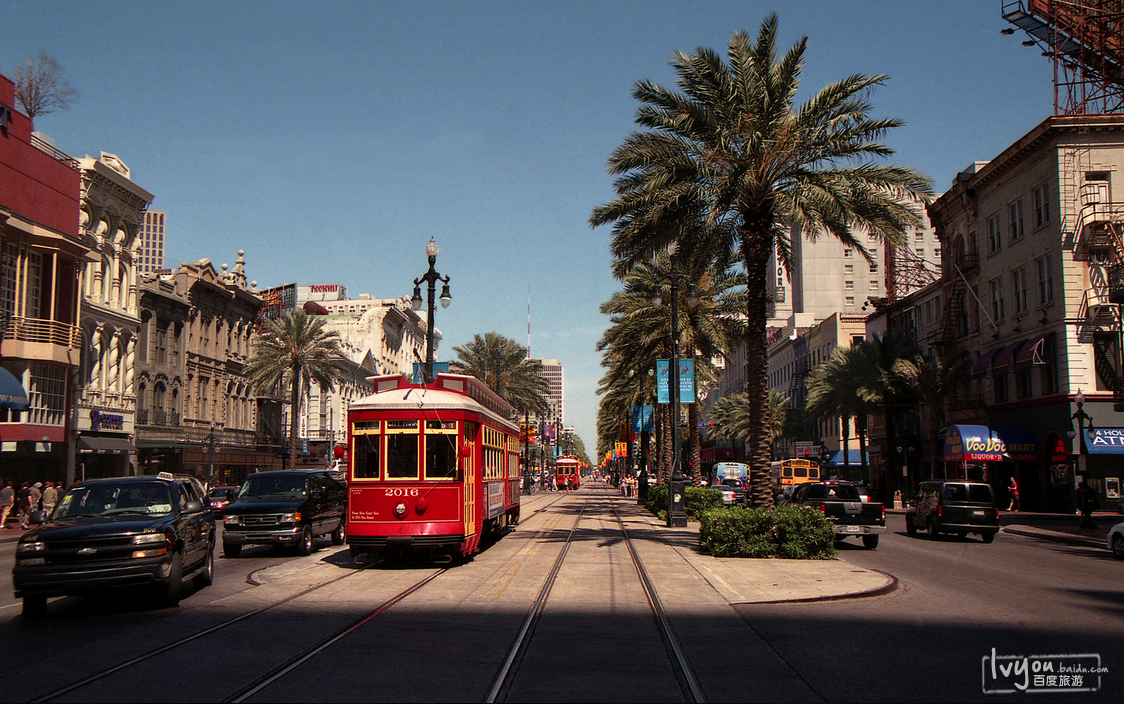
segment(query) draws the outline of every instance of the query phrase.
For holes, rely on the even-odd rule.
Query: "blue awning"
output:
[[[858,467],[862,466],[861,451],[858,449],[848,449],[846,457],[848,466]],[[832,466],[844,466],[844,454],[842,450],[837,450],[828,457],[826,464]],[[867,464],[870,464],[868,451],[867,456]]]
[[[1088,454],[1105,454],[1124,455],[1124,428],[1097,428],[1092,430],[1093,438],[1085,437],[1085,444]]]
[[[0,366],[0,408],[7,408],[17,410],[26,410],[29,406],[29,401],[27,393],[18,379],[10,372]]]
[[[949,461],[1000,461],[1004,459],[1005,447],[1000,439],[993,436],[991,430],[987,426],[967,425],[949,425],[946,430],[944,446],[944,460]]]

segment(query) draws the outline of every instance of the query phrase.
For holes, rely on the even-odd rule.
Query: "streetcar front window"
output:
[[[418,479],[418,447],[419,437],[415,425],[415,432],[400,432],[388,433],[386,439],[387,479]]]
[[[379,479],[381,466],[380,457],[381,435],[369,433],[355,436],[354,463],[354,479]]]
[[[448,433],[426,433],[426,456],[425,479],[455,479],[457,470],[456,434]]]

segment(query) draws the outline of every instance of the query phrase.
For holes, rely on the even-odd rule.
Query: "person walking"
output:
[[[41,510],[42,486],[42,482],[36,482],[30,487],[31,501],[31,511]]]
[[[1010,480],[1009,487],[1010,504],[1008,508],[1009,511],[1019,511],[1020,509],[1018,483],[1013,475]]]
[[[7,529],[7,520],[13,508],[15,499],[15,491],[11,482],[3,482],[3,488],[0,488],[0,528]]]
[[[58,490],[53,482],[48,481],[42,495],[42,508],[46,517],[50,516],[58,500]]]
[[[26,530],[30,527],[28,524],[32,508],[31,497],[31,489],[28,483],[24,482],[21,486],[16,495],[16,504],[18,511],[19,524],[21,529]]]

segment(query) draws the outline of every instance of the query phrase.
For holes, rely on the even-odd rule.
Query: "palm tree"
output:
[[[903,359],[900,370],[912,393],[921,403],[926,411],[927,435],[931,444],[930,467],[930,478],[936,478],[937,458],[943,454],[938,435],[940,427],[944,425],[946,401],[952,396],[962,382],[970,377],[971,364],[965,352],[961,351],[950,357],[944,357],[937,355],[927,358],[919,354],[910,359]]]
[[[521,414],[545,415],[551,408],[548,399],[549,383],[542,374],[542,364],[537,360],[529,359],[527,348],[510,339],[495,332],[488,332],[483,336],[476,334],[473,341],[463,346],[456,346],[452,349],[459,357],[449,365],[451,371],[472,376],[482,381],[494,392],[514,407]]]
[[[841,423],[841,442],[844,459],[848,457],[849,422],[854,419],[859,442],[861,476],[868,477],[869,471],[866,444],[867,418],[873,407],[859,395],[859,377],[855,374],[858,364],[856,360],[857,352],[854,348],[836,347],[828,359],[811,370],[805,386],[805,411],[809,419],[817,421],[839,416]]]
[[[725,439],[737,442],[747,442],[753,437],[749,398],[745,393],[726,394],[716,402],[708,416],[708,422],[716,425],[712,435],[717,439]],[[771,444],[788,433],[788,397],[775,389],[770,389],[768,393],[767,426]]]
[[[770,14],[762,24],[755,44],[744,31],[733,35],[728,48],[728,66],[714,51],[700,47],[694,54],[677,53],[672,62],[681,92],[672,91],[648,81],[637,82],[633,95],[642,104],[635,121],[647,130],[631,133],[609,159],[609,171],[620,176],[614,184],[618,198],[592,211],[592,226],[614,223],[612,253],[626,265],[646,259],[671,241],[689,237],[703,240],[699,246],[723,269],[739,256],[747,276],[747,384],[753,425],[751,447],[751,500],[756,505],[772,506],[768,467],[769,445],[766,423],[766,286],[769,258],[775,254],[786,268],[791,268],[791,233],[815,237],[826,231],[865,257],[872,258],[854,231],[863,230],[889,246],[903,243],[907,229],[921,222],[913,202],[931,194],[927,179],[913,169],[873,163],[894,153],[879,140],[900,121],[869,118],[868,91],[886,81],[885,76],[854,75],[826,87],[797,108],[794,103],[807,45],[806,37],[776,60],[777,18]],[[702,222],[703,228],[685,226]]]
[[[304,311],[298,310],[278,318],[268,318],[263,321],[263,330],[257,339],[254,355],[245,368],[245,375],[263,388],[287,387],[290,395],[290,423],[287,468],[291,469],[295,466],[302,401],[313,381],[325,392],[333,391],[335,384],[347,370],[348,364],[339,345],[341,341],[337,332],[323,330],[326,321],[309,316]]]

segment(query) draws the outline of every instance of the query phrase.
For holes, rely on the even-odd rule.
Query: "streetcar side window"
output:
[[[387,479],[410,479],[417,480],[419,476],[419,442],[418,423],[414,421],[387,421],[386,450],[386,463]]]
[[[381,443],[381,435],[374,433],[366,433],[364,434],[355,434],[354,439],[355,447],[353,453],[354,463],[353,478],[358,479],[380,479],[381,457],[380,449]]]
[[[457,439],[456,422],[426,421],[425,448],[425,478],[430,480],[437,479],[456,479],[457,473]]]

